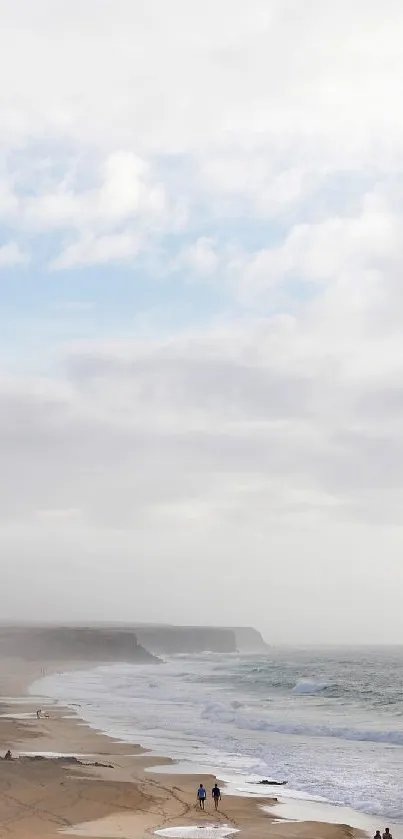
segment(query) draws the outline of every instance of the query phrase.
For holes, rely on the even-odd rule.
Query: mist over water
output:
[[[322,799],[403,823],[403,804],[401,794],[401,774],[403,762],[403,652],[400,648],[347,650],[272,650],[264,656],[217,655],[177,656],[158,666],[109,665],[82,672],[49,677],[36,684],[35,690],[66,702],[80,704],[80,713],[89,722],[116,736],[151,748],[160,754],[206,766],[219,773],[238,774],[243,781],[270,778],[288,781],[287,794]]]

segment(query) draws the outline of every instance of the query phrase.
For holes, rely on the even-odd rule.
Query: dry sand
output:
[[[16,839],[53,839],[75,834],[83,836],[134,839],[153,836],[153,830],[181,825],[227,824],[239,829],[241,839],[336,839],[345,839],[359,834],[349,827],[311,822],[278,821],[278,813],[272,818],[261,810],[259,803],[267,805],[269,801],[230,796],[223,796],[219,812],[215,813],[211,799],[207,800],[205,812],[201,812],[195,799],[197,785],[202,781],[209,791],[214,783],[214,777],[178,775],[144,772],[145,767],[170,762],[152,757],[137,746],[120,743],[90,728],[70,712],[58,706],[45,706],[50,719],[35,719],[36,704],[21,704],[17,700],[25,695],[28,683],[41,675],[41,669],[23,662],[3,661],[0,665],[0,695],[7,698],[0,704],[0,714],[33,713],[31,718],[0,717],[0,756],[10,748],[15,759],[11,761],[0,760],[0,836]],[[57,752],[81,755],[82,765],[74,765],[56,758],[37,760],[23,754],[27,752]],[[88,765],[96,763],[111,764],[111,767]]]

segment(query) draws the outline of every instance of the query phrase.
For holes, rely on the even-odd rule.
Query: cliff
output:
[[[135,631],[140,643],[153,653],[170,655],[179,653],[188,654],[210,651],[224,653],[231,653],[237,651],[234,631],[228,628],[197,627],[161,626],[156,625],[145,627],[136,627]]]
[[[109,627],[44,627],[0,627],[0,657],[17,657],[33,661],[63,661],[114,662],[156,663],[157,659],[150,652],[140,645],[133,630]]]

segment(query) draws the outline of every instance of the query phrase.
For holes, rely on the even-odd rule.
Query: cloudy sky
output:
[[[2,560],[2,618],[107,619],[254,624],[275,642],[402,642],[403,522],[403,6],[399,0],[87,0],[0,0],[0,548]]]

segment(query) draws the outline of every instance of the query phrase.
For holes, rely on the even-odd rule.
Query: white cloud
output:
[[[220,258],[217,252],[215,243],[213,239],[206,237],[199,237],[195,242],[187,246],[180,252],[173,265],[174,269],[181,268],[188,269],[200,277],[205,278],[215,274],[220,264]]]
[[[74,5],[62,10],[45,0],[40,0],[37,19],[33,18],[28,0],[16,0],[12,9],[9,2],[2,2],[1,68],[9,67],[13,45],[26,60],[31,72],[25,73],[25,62],[19,63],[11,80],[1,88],[1,102],[9,139],[25,137],[28,131],[62,134],[81,144],[110,148],[118,143],[165,152],[193,151],[221,141],[230,148],[235,144],[265,146],[268,137],[278,152],[284,144],[298,146],[302,156],[319,144],[321,155],[329,151],[356,161],[360,153],[380,156],[371,139],[375,134],[382,148],[397,152],[396,135],[400,132],[398,120],[400,48],[403,13],[397,0],[389,0],[381,7],[374,1],[357,0],[353,7],[344,0],[337,7],[315,0],[301,14],[298,3],[275,0],[252,0],[247,9],[239,2],[193,3],[191,12],[185,0],[175,0],[170,7],[158,0],[146,16],[130,0],[120,0],[115,10],[90,0],[82,12]],[[23,32],[18,24],[21,18],[27,22]],[[109,49],[115,61],[105,60]],[[133,39],[142,46],[133,51]]]
[[[157,180],[146,162],[133,153],[119,150],[110,154],[104,159],[83,167],[77,159],[70,161],[62,179],[49,176],[48,166],[39,167],[39,182],[33,194],[19,193],[13,181],[18,180],[16,175],[3,183],[3,196],[0,190],[0,213],[7,224],[13,224],[23,234],[28,234],[32,237],[51,231],[62,231],[66,238],[76,235],[75,240],[62,251],[52,263],[52,267],[72,268],[75,264],[90,264],[120,260],[132,259],[147,242],[158,231],[174,228],[179,218],[176,207],[168,202],[164,188]],[[90,185],[83,187],[82,178],[92,181]]]
[[[296,223],[287,233],[285,240],[280,244],[260,251],[243,260],[237,277],[241,292],[246,298],[266,292],[287,279],[299,283],[340,285],[348,283],[350,297],[360,293],[360,286],[365,279],[369,291],[374,276],[380,278],[386,287],[401,268],[401,253],[400,244],[403,233],[403,215],[392,206],[387,193],[376,190],[363,196],[361,204],[356,214],[329,217],[323,221],[312,223]]]
[[[139,238],[130,233],[122,233],[102,236],[83,235],[80,240],[66,247],[50,267],[54,269],[68,269],[78,265],[92,265],[113,262],[125,261],[136,256],[140,248],[140,242]]]
[[[28,0],[3,1],[0,8],[0,99],[2,176],[0,186],[0,212],[19,229],[27,226],[36,231],[62,229],[111,235],[130,218],[157,234],[190,217],[193,228],[198,212],[213,218],[279,218],[297,226],[312,200],[324,219],[335,215],[330,205],[335,199],[333,178],[360,178],[374,182],[397,174],[402,166],[403,128],[399,115],[403,12],[396,0],[382,4],[357,0],[353,7],[345,0],[337,5],[316,0],[302,10],[296,0],[252,0],[247,10],[241,2],[192,3],[192,14],[185,0],[175,0],[168,10],[163,0],[156,0],[146,16],[129,0],[119,0],[119,10],[89,0],[84,11],[39,0],[37,19],[32,16]],[[16,55],[21,57],[10,80],[6,70]],[[212,237],[197,230],[195,239]],[[142,46],[133,51],[133,39]]]
[[[41,230],[50,228],[103,229],[113,227],[130,218],[141,219],[143,225],[158,223],[166,214],[166,207],[164,191],[158,184],[152,182],[145,162],[132,153],[119,151],[108,156],[95,174],[99,181],[96,186],[84,189],[76,185],[77,173],[73,171],[64,178],[54,191],[46,191],[31,198],[21,200],[20,209],[23,223],[35,229]]]
[[[28,255],[20,248],[16,242],[12,241],[4,245],[0,245],[0,269],[21,265],[25,265],[28,263],[29,259]]]

